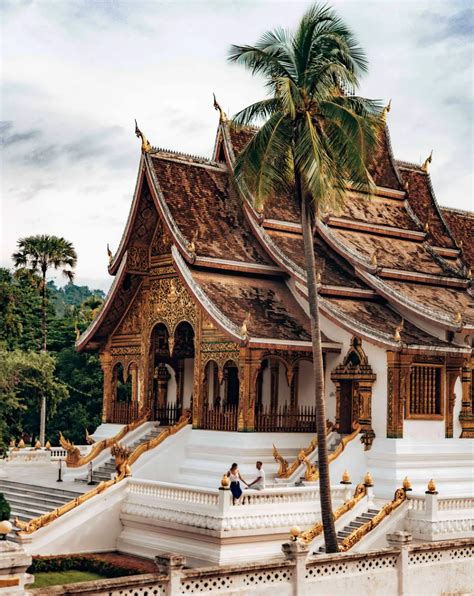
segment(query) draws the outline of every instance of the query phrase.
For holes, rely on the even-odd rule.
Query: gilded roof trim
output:
[[[113,282],[105,299],[103,305],[96,318],[91,322],[89,326],[80,336],[75,343],[75,347],[78,352],[82,351],[93,338],[98,331],[113,303],[114,299],[121,287],[124,278],[126,274],[127,253],[125,251],[124,258],[121,259],[120,266],[114,278]],[[138,287],[138,290],[140,288],[141,282]]]
[[[117,274],[117,270],[122,261],[124,252],[125,252],[132,230],[134,221],[137,213],[139,201],[143,184],[144,164],[144,154],[141,154],[135,187],[131,206],[125,227],[125,228],[120,241],[119,246],[108,267],[109,274],[113,275]]]

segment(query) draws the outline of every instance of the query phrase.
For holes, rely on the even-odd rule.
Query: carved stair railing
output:
[[[279,468],[277,474],[278,478],[286,479],[292,476],[294,473],[302,464],[307,457],[317,449],[317,436],[311,440],[309,445],[301,450],[294,461],[290,465],[288,462],[280,453],[276,446],[273,444],[273,456],[276,462],[279,463]],[[326,423],[326,437],[334,430],[334,424],[328,420]]]
[[[113,485],[117,484],[127,477],[131,475],[131,465],[145,452],[157,446],[161,443],[168,437],[175,434],[189,423],[191,417],[189,412],[185,412],[181,417],[177,424],[164,430],[157,436],[137,446],[135,450],[130,454],[127,449],[124,451],[117,449],[116,460],[118,464],[117,474],[113,479],[99,483],[96,487],[52,511],[26,522],[15,518],[15,525],[19,530],[18,535],[25,535],[31,534],[84,503],[88,501],[95,496],[102,493]],[[124,452],[127,458],[122,458]]]
[[[295,461],[290,465],[284,459],[274,445],[274,458],[281,464],[277,473],[278,478],[290,478],[296,471],[299,467],[304,465],[306,469],[304,476],[305,481],[314,482],[318,480],[319,476],[319,468],[310,460],[309,456],[316,452],[317,446],[317,438],[314,438],[306,450],[301,450]],[[343,437],[333,453],[328,454],[328,462],[330,463],[339,457],[345,449],[346,445],[354,439],[361,432],[361,426],[357,423],[353,423],[353,432],[349,435]],[[327,426],[327,437],[333,431],[334,427],[330,422]]]
[[[126,425],[114,436],[93,444],[90,452],[83,456],[81,456],[79,448],[74,445],[74,443],[68,440],[60,432],[60,444],[67,452],[66,463],[67,467],[75,468],[80,467],[88,463],[97,457],[100,453],[116,444],[124,438],[126,434],[136,429],[151,418],[151,413],[148,409],[144,414],[131,423]]]
[[[353,497],[344,503],[333,513],[334,521],[336,521],[343,515],[355,507],[355,505],[361,501],[367,495],[367,490],[365,484],[361,483],[356,486]],[[310,544],[313,540],[323,532],[323,523],[318,521],[310,528],[300,533],[298,537],[299,540],[306,544]]]
[[[356,529],[339,544],[339,552],[345,552],[349,550],[382,522],[387,517],[407,500],[407,495],[404,488],[400,488],[395,491],[393,500],[385,505],[371,520]]]
[[[334,452],[330,453],[328,456],[328,463],[330,463],[339,457],[345,449],[347,444],[353,440],[354,440],[361,430],[361,425],[354,423],[353,426],[353,432],[349,435],[343,437],[337,446]],[[303,461],[306,468],[304,476],[305,481],[310,482],[316,482],[319,478],[319,468],[306,457]]]

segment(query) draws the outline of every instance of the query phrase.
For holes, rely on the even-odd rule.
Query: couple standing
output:
[[[249,484],[244,480],[239,471],[237,463],[233,463],[230,469],[227,473],[227,475],[230,481],[230,487],[234,500],[239,499],[242,495],[242,490],[240,484],[240,480],[247,486],[245,487],[255,490],[263,490],[265,487],[265,473],[263,469],[263,465],[261,461],[256,461],[257,477]]]

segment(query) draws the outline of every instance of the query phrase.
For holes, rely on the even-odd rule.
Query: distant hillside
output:
[[[89,297],[94,296],[103,299],[105,298],[105,293],[99,289],[90,290],[88,286],[78,286],[73,283],[69,283],[60,289],[55,285],[54,281],[50,281],[47,285],[50,292],[51,297],[57,316],[64,316],[67,306],[79,306]]]

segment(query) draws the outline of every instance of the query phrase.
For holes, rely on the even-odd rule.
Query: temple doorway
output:
[[[183,321],[177,325],[172,337],[164,324],[160,323],[155,326],[152,332],[151,343],[151,360],[153,368],[153,377],[151,403],[152,417],[164,425],[171,425],[176,423],[184,410],[192,407],[193,374],[194,364],[194,328],[187,322]]]
[[[353,395],[354,389],[352,380],[343,380],[340,384],[340,405],[339,428],[339,432],[342,434],[349,434],[352,432],[353,416]]]

